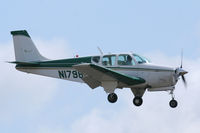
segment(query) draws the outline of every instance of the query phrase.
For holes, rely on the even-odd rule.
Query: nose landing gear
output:
[[[173,93],[174,90],[171,90],[170,93],[172,97],[172,100],[170,100],[169,104],[171,108],[176,108],[178,104],[178,102],[173,98],[175,97]]]
[[[178,103],[176,100],[172,99],[169,103],[170,107],[174,108],[177,107]]]

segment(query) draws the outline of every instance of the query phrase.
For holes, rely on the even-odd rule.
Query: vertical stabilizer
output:
[[[13,40],[15,53],[15,57],[16,61],[23,62],[37,61],[41,61],[48,60],[48,59],[42,56],[37,49],[28,33],[26,30],[20,30],[18,31],[11,31],[11,33],[13,36]]]

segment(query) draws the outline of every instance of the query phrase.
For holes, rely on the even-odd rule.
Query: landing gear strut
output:
[[[175,97],[173,93],[173,89],[170,93],[172,97],[172,100],[170,100],[169,104],[171,108],[176,108],[178,104],[178,102],[173,98]]]
[[[116,102],[118,98],[116,94],[114,93],[110,93],[107,98],[110,103],[115,103]]]
[[[133,100],[133,104],[136,106],[141,106],[143,102],[143,99],[140,97],[136,96]]]

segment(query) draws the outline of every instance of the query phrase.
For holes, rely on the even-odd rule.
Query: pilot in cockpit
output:
[[[132,58],[129,54],[127,57],[126,65],[132,65]]]

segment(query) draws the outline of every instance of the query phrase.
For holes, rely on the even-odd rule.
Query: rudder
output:
[[[15,57],[16,61],[24,62],[37,61],[41,61],[48,60],[48,59],[44,57],[40,54],[38,50],[34,44],[31,38],[26,30],[19,30],[17,31],[11,31],[11,33],[13,36],[13,40],[15,53]]]

